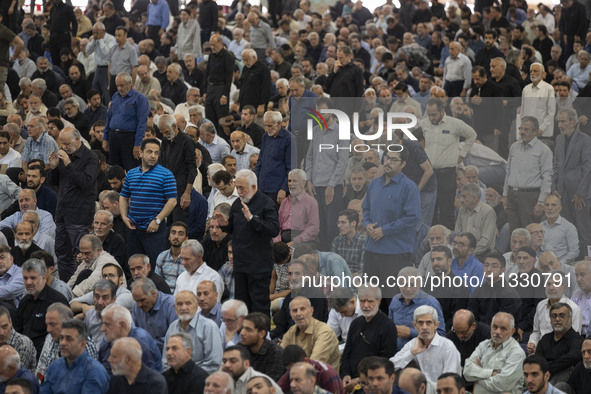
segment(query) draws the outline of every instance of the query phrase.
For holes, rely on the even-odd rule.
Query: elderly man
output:
[[[23,281],[25,285],[26,294],[19,304],[14,322],[14,326],[15,330],[31,338],[35,346],[38,355],[41,353],[47,330],[45,319],[46,309],[56,301],[68,306],[67,300],[62,294],[48,286],[46,282],[47,272],[46,266],[41,260],[35,259],[30,259],[23,264],[22,269]]]
[[[75,313],[82,310],[82,314],[75,316],[84,320],[89,330],[89,335],[95,343],[100,345],[105,337],[101,329],[102,326],[101,313],[107,306],[116,302],[117,293],[124,288],[119,287],[110,280],[102,279],[95,284],[92,295],[93,299],[92,304],[87,306],[83,304],[85,308],[80,307],[76,308],[73,301],[71,305],[72,309]]]
[[[178,129],[176,119],[170,115],[162,115],[159,119],[159,129],[165,138],[162,143],[159,163],[173,173],[175,177],[177,188],[178,203],[172,212],[169,220],[174,221],[187,221],[192,189],[196,174],[194,144],[190,137]]]
[[[18,353],[23,367],[33,372],[35,370],[36,358],[37,352],[31,339],[26,336],[15,331],[9,310],[4,306],[0,306],[0,346],[8,345],[15,349]],[[61,305],[65,308],[68,307]]]
[[[211,157],[212,163],[220,163],[223,156],[229,154],[230,154],[231,149],[228,143],[218,135],[216,134],[216,130],[212,123],[205,123],[199,127],[199,137],[200,135],[199,143],[205,147],[208,151]]]
[[[417,337],[408,342],[395,356],[390,359],[398,369],[406,367],[411,361],[415,361],[426,376],[428,381],[435,382],[440,374],[448,372],[461,373],[461,367],[460,354],[454,345],[452,341],[444,337],[437,335],[436,330],[440,323],[435,308],[425,305],[417,308],[413,314],[413,326],[418,333]]]
[[[142,346],[142,343],[133,337],[129,338],[122,337],[115,340],[108,358],[109,367],[108,370],[112,370],[113,375],[110,380],[107,393],[111,394],[120,393],[133,393],[138,390],[143,393],[167,393],[167,387],[166,382],[158,369],[154,369],[147,364],[145,358],[145,350]]]
[[[247,105],[251,105],[256,109],[259,116],[263,114],[270,99],[271,81],[270,70],[264,63],[266,59],[266,54],[263,54],[260,58],[256,48],[249,48],[242,51],[242,59],[244,66],[240,79],[237,81],[239,85],[240,91],[239,97],[240,109]],[[252,36],[251,38],[251,46],[252,44]],[[251,29],[255,28],[251,26]]]
[[[21,268],[13,263],[13,258],[10,252],[10,247],[7,245],[0,245],[0,300],[8,304],[13,308],[15,308],[23,297],[24,289],[24,285]]]
[[[459,210],[455,226],[455,233],[467,232],[472,233],[478,240],[474,253],[479,260],[495,247],[496,233],[496,214],[493,208],[487,204],[481,201],[482,189],[476,184],[472,183],[468,183],[461,188],[461,202],[462,206]]]
[[[531,63],[530,70],[530,78],[532,82],[523,88],[521,104],[521,117],[532,117],[539,121],[539,127],[536,127],[535,133],[537,133],[539,128],[542,137],[551,138],[554,132],[554,118],[556,110],[556,101],[553,87],[542,79],[545,71],[544,66],[540,63]],[[526,141],[521,135],[524,144],[528,144],[530,140]],[[526,158],[520,157],[520,162],[524,162]],[[518,186],[524,187],[522,184]]]
[[[156,342],[148,332],[141,328],[134,326],[131,314],[126,308],[118,305],[109,305],[101,312],[102,322],[101,330],[105,335],[104,339],[99,348],[99,360],[105,368],[109,374],[116,374],[116,371],[112,371],[108,360],[110,357],[114,341],[121,338],[128,337],[133,338],[139,342],[143,354],[141,358],[144,363],[149,367],[160,371],[162,370],[161,353],[158,348]]]
[[[58,186],[58,202],[56,212],[56,254],[58,258],[61,278],[65,281],[69,280],[76,270],[76,262],[74,258],[78,251],[77,243],[81,236],[87,233],[93,219],[94,205],[97,193],[96,179],[99,173],[99,165],[95,154],[81,143],[81,134],[74,128],[65,128],[60,133],[60,140],[62,147],[58,152],[52,152],[49,156],[49,163],[51,170],[48,177],[49,183]]]
[[[154,283],[158,291],[167,294],[171,294],[170,288],[164,279],[159,275],[154,272],[147,256],[142,254],[131,255],[128,262],[130,269],[132,281],[131,286],[135,281],[148,278]]]
[[[518,394],[522,392],[523,376],[521,368],[525,355],[518,343],[512,336],[515,332],[513,316],[504,312],[499,312],[492,318],[491,331],[491,339],[481,342],[473,353],[466,361],[464,372],[465,379],[470,382],[475,382],[474,393],[508,392]]]
[[[580,350],[582,346],[584,338],[572,328],[572,322],[573,312],[569,304],[558,302],[552,305],[549,311],[552,327],[552,331],[544,335],[540,340],[535,350],[536,355],[539,355],[548,361],[550,374],[552,383],[564,382],[568,380],[571,370],[581,359],[581,355]]]
[[[430,250],[435,246],[441,245],[449,247],[450,249],[454,246],[450,242],[451,231],[442,225],[433,225],[429,230],[427,234],[427,239],[429,246],[429,250],[421,259],[418,267],[419,273],[421,277],[426,278],[427,274],[432,275],[434,274],[432,267],[430,256]]]
[[[232,394],[234,389],[234,381],[231,375],[225,372],[221,371],[216,371],[209,376],[206,380],[205,387],[206,392],[216,393],[221,394]]]
[[[174,63],[169,65],[167,69],[167,82],[162,88],[162,96],[169,99],[176,105],[183,103],[186,99],[187,87],[180,77],[182,70],[181,65]]]
[[[561,216],[562,206],[560,198],[555,195],[548,195],[544,202],[544,211],[546,219],[540,223],[544,232],[544,236],[546,241],[553,249],[559,260],[568,263],[572,263],[579,255],[579,239],[576,227],[570,222]]]
[[[223,40],[219,34],[215,34],[209,39],[211,50],[210,58],[207,65],[205,74],[208,82],[206,92],[205,102],[204,104],[207,118],[217,125],[219,120],[228,114],[230,90],[232,84],[234,65],[234,59],[227,50],[223,48]],[[223,135],[221,127],[216,126],[219,132]],[[202,33],[202,37],[205,41],[207,38]]]
[[[57,142],[46,133],[47,128],[44,119],[41,117],[33,117],[27,121],[27,129],[29,136],[26,140],[24,148],[21,153],[22,165],[23,170],[27,170],[29,161],[33,159],[41,159],[46,165],[49,164],[49,159],[50,153],[59,151],[58,150]]]
[[[176,105],[174,113],[175,117],[180,115],[186,122],[190,121],[190,117],[189,108],[195,105],[199,104],[200,94],[200,88],[191,87],[186,90],[185,97],[186,100]]]
[[[164,349],[167,361],[170,367],[163,374],[167,382],[169,394],[183,394],[193,392],[202,392],[205,385],[205,381],[209,374],[196,364],[191,358],[193,347],[193,341],[191,336],[186,333],[175,333],[169,338],[166,349]]]
[[[154,338],[159,349],[162,353],[165,334],[168,328],[173,321],[177,320],[177,316],[174,307],[174,299],[172,295],[162,293],[158,291],[153,281],[148,278],[143,278],[134,281],[132,287],[132,295],[135,303],[132,313],[133,322],[135,326],[145,329]]]
[[[572,293],[571,300],[579,306],[582,314],[582,323],[583,321],[582,334],[584,335],[588,333],[591,320],[591,262],[586,260],[578,262],[575,266],[576,282],[578,286],[577,290]]]
[[[24,262],[30,258],[32,253],[42,249],[33,241],[34,231],[33,224],[24,221],[17,224],[15,230],[15,246],[11,249],[11,253],[15,265],[22,266]]]
[[[511,236],[510,243],[511,251],[507,252],[503,256],[506,260],[506,275],[509,275],[513,273],[517,273],[518,269],[517,262],[517,253],[520,248],[524,246],[531,246],[531,237],[530,233],[527,229],[523,228],[517,228],[512,231]]]
[[[13,230],[15,230],[17,224],[23,220],[24,214],[28,211],[35,211],[39,216],[40,222],[39,233],[42,233],[49,237],[54,238],[55,234],[56,226],[50,213],[37,207],[37,201],[36,192],[31,189],[24,189],[18,193],[18,202],[20,210],[9,216],[0,222],[0,228],[7,227]],[[36,240],[40,240],[38,236]]]
[[[216,285],[212,281],[206,280],[202,280],[197,286],[196,292],[200,314],[205,317],[215,322],[218,327],[220,327],[222,320],[221,305],[218,300],[219,296]]]
[[[226,347],[235,345],[241,343],[241,331],[243,327],[244,318],[248,315],[248,310],[243,302],[238,300],[228,299],[221,306],[221,318],[220,333],[222,337],[222,344],[224,348]]]
[[[109,163],[112,165],[120,165],[128,171],[138,165],[141,156],[140,149],[144,135],[147,120],[150,109],[148,103],[147,98],[132,88],[132,76],[127,73],[121,73],[114,79],[117,86],[117,92],[113,97],[112,103],[107,114],[106,126],[103,132],[103,149],[109,152]]]
[[[151,76],[150,71],[148,67],[144,65],[139,65],[137,71],[137,77],[134,85],[134,89],[143,95],[148,95],[150,91],[154,89],[161,93],[162,89],[160,83],[155,77]]]
[[[446,337],[451,340],[460,354],[462,368],[464,367],[465,361],[474,351],[481,342],[490,338],[490,327],[482,322],[477,322],[473,313],[466,309],[461,309],[455,312],[452,322],[452,327]]]
[[[331,364],[337,370],[339,366],[340,360],[338,346],[338,340],[332,329],[325,323],[319,321],[312,317],[313,309],[311,306],[310,300],[304,297],[295,297],[290,303],[289,307],[291,316],[295,323],[285,334],[281,343],[282,348],[292,344],[298,345],[304,349],[309,358]]]
[[[117,44],[114,37],[110,34],[106,33],[104,23],[98,22],[93,25],[93,34],[89,39],[85,52],[87,56],[94,54],[94,59],[96,63],[96,69],[94,78],[92,88],[97,90],[101,93],[103,102],[106,104],[110,102],[110,97],[108,89],[109,80],[108,69],[109,64],[111,61],[111,53]]]
[[[29,382],[32,389],[29,393],[36,394],[38,391],[38,382],[36,378],[30,370],[22,366],[19,355],[11,346],[7,345],[0,347],[0,364],[3,366],[2,371],[2,382],[0,382],[0,391],[5,392],[9,381],[16,381],[20,379],[23,379]]]
[[[93,229],[92,233],[100,239],[103,245],[103,249],[114,257],[115,259],[124,270],[127,278],[131,278],[127,261],[125,261],[125,251],[126,247],[124,238],[113,230],[114,215],[109,211],[105,210],[100,210],[95,213],[93,223]]]
[[[472,66],[468,57],[462,53],[462,47],[460,43],[455,41],[450,43],[449,48],[449,57],[446,59],[443,72],[444,88],[448,97],[454,97],[458,96],[465,97],[471,83]]]
[[[63,324],[75,318],[70,308],[60,303],[54,303],[48,307],[46,315],[47,333],[35,372],[42,382],[49,366],[56,360],[60,358],[60,337],[64,328]],[[89,356],[97,361],[98,357],[98,350],[88,331],[88,326],[83,322],[87,331],[85,339],[86,343],[85,347]]]
[[[255,153],[260,153],[260,149],[246,142],[248,136],[245,132],[237,130],[233,132],[230,136],[230,142],[233,150],[229,153],[236,159],[237,165],[237,170],[249,169],[249,163],[251,155]]]
[[[213,281],[218,289],[224,289],[223,280],[220,275],[203,261],[203,255],[204,253],[202,245],[196,240],[185,240],[181,246],[180,259],[185,271],[178,276],[175,287],[175,295],[184,290],[190,291],[196,294],[197,285],[202,281],[207,280]],[[218,301],[221,300],[221,294],[219,294]]]
[[[589,74],[591,71],[591,54],[583,49],[577,53],[578,63],[573,64],[567,71],[567,76],[571,78],[573,82],[573,89],[578,92],[584,88],[590,81]]]
[[[222,344],[218,326],[211,320],[204,317],[196,311],[198,310],[197,298],[193,292],[189,291],[179,291],[175,296],[175,307],[178,319],[170,325],[166,334],[163,349],[168,349],[168,342],[172,335],[178,333],[187,333],[193,340],[194,344],[191,355],[191,359],[199,366],[209,373],[218,370],[222,363]],[[162,361],[165,367],[169,366],[165,356]]]
[[[67,392],[105,392],[108,385],[109,377],[105,369],[96,359],[91,356],[87,350],[87,328],[83,321],[72,319],[61,323],[61,331],[59,335],[59,346],[62,357],[53,362],[47,369],[40,392],[42,393]]]

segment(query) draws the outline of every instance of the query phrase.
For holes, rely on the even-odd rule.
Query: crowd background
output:
[[[591,1],[565,0],[552,7],[520,1],[389,1],[370,11],[362,1],[340,0],[322,10],[309,0],[270,0],[264,8],[239,0],[222,7],[212,0],[181,4],[176,0],[135,0],[127,10],[122,1],[90,1],[83,10],[61,0],[32,1],[33,14],[25,14],[23,0],[5,0],[0,10],[0,391],[10,393],[194,393],[342,393],[505,393],[586,393],[591,385],[591,322],[591,101]],[[392,288],[368,284],[332,288],[330,279],[364,277],[394,277],[407,279]],[[324,109],[359,115],[349,140],[338,139],[342,118]],[[387,137],[388,122],[404,123],[413,114],[418,124]],[[313,285],[303,286],[303,278],[313,278]],[[403,151],[384,149],[396,143]]]

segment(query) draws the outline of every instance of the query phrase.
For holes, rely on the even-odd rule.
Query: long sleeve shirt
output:
[[[25,291],[24,283],[21,268],[13,264],[7,271],[4,275],[0,276],[0,300],[10,300],[14,301],[15,305],[18,306],[19,302],[23,298]]]
[[[159,0],[154,4],[151,0],[148,5],[147,12],[147,17],[146,26],[158,26],[162,29],[166,29],[169,26],[170,10],[167,0]]]
[[[276,47],[275,39],[271,30],[270,26],[262,21],[259,21],[259,25],[250,25],[250,42],[251,48],[258,49],[264,49],[271,46],[271,49],[275,49]]]
[[[434,169],[440,169],[453,167],[457,166],[458,156],[464,158],[470,150],[477,136],[477,134],[474,129],[461,120],[444,115],[442,119],[437,125],[433,125],[428,119],[423,119],[419,124],[423,130],[425,138],[425,150],[429,158]],[[465,138],[464,145],[460,146],[460,138]]]
[[[305,192],[301,192],[297,197],[292,194],[283,200],[280,206],[278,214],[281,231],[290,230],[295,231],[298,235],[294,237],[292,232],[292,241],[295,243],[309,242],[315,240],[318,235],[320,226],[318,204],[314,198]]]
[[[539,129],[543,131],[542,137],[552,137],[554,132],[554,119],[556,111],[556,100],[553,88],[550,84],[542,80],[535,86],[531,83],[524,87],[522,94],[521,109],[521,116],[531,116],[536,117],[539,121]]]
[[[377,223],[377,227],[381,228],[384,236],[379,240],[368,239],[366,250],[381,254],[393,254],[412,253],[416,227],[420,220],[420,195],[417,185],[404,174],[398,173],[386,183],[385,175],[373,180],[370,185],[362,204],[364,229],[369,223]]]
[[[169,326],[178,318],[174,306],[174,297],[171,295],[165,294],[159,291],[154,307],[148,312],[143,311],[137,304],[133,306],[132,316],[134,324],[138,327],[145,329],[154,338],[159,349],[162,353],[163,348],[164,339]]]
[[[210,53],[205,73],[208,83],[219,84],[223,84],[224,88],[223,89],[222,94],[229,98],[233,78],[234,66],[234,59],[225,49],[221,49],[218,53]]]
[[[280,346],[284,348],[290,345],[298,345],[304,349],[308,358],[328,363],[336,369],[339,369],[340,359],[338,344],[338,340],[333,330],[327,324],[312,318],[305,330],[300,330],[296,325],[292,326],[284,336]]]
[[[118,91],[113,95],[107,115],[106,125],[103,131],[103,140],[109,141],[109,130],[116,129],[126,131],[135,131],[135,146],[140,146],[145,134],[146,125],[148,117],[150,111],[147,98],[133,89],[123,98]]]
[[[56,223],[80,224],[91,225],[94,216],[96,196],[97,196],[97,178],[100,170],[97,156],[82,144],[79,149],[69,156],[71,161],[67,167],[61,158],[57,167],[49,171],[49,184],[58,186],[58,202],[56,210],[55,219]]]
[[[460,53],[455,59],[450,56],[445,60],[445,64],[443,74],[443,80],[450,82],[463,81],[463,89],[467,89],[470,88],[472,80],[471,75],[472,70],[472,66],[469,58],[465,55]]]
[[[559,216],[554,224],[550,225],[547,219],[541,222],[541,225],[544,231],[545,242],[554,248],[554,252],[559,260],[564,263],[569,263],[576,259],[579,255],[579,239],[577,229],[575,226],[563,217]]]
[[[179,23],[176,45],[175,44],[176,53],[180,55],[191,54],[197,59],[201,57],[202,53],[199,23],[196,20],[190,19],[185,23]]]
[[[585,338],[582,336],[571,327],[558,341],[554,338],[554,332],[550,332],[542,337],[536,348],[536,354],[545,358],[548,363],[550,374],[554,375],[576,365],[581,359],[581,348]]]
[[[55,238],[56,225],[51,214],[43,209],[38,208],[34,210],[39,214],[40,220],[39,233],[43,233],[53,238]],[[21,222],[24,213],[22,211],[18,211],[13,214],[0,221],[0,228],[8,227],[13,230],[15,230],[17,224]]]
[[[345,149],[339,149],[320,151],[320,147],[329,144],[335,147],[339,145],[344,148],[343,143],[339,143],[339,125],[336,121],[329,124],[327,131],[318,127],[314,127],[312,133],[312,139],[309,144],[306,156],[305,167],[308,179],[315,186],[328,186],[333,187],[343,184],[346,169],[349,157],[349,152]]]
[[[528,343],[532,343],[536,346],[541,338],[545,335],[553,331],[550,321],[549,313],[550,309],[549,300],[545,299],[538,303],[533,323],[533,330],[529,337]],[[566,297],[562,297],[559,302],[566,303],[572,308],[572,328],[580,334],[583,334],[582,327],[582,316],[581,311],[577,304]]]
[[[465,206],[459,209],[454,231],[458,234],[462,232],[469,232],[473,234],[478,241],[474,254],[480,254],[492,250],[495,246],[496,234],[497,230],[496,225],[496,214],[494,209],[487,204],[480,201],[472,211],[468,210]]]
[[[149,333],[143,329],[138,327],[132,327],[127,336],[136,339],[142,348],[142,364],[159,372],[162,372],[161,354],[157,346],[155,341]],[[111,366],[108,361],[113,343],[114,342],[107,342],[105,338],[101,344],[99,350],[99,361],[106,369],[110,376],[112,376]]]
[[[77,33],[78,27],[78,23],[75,16],[74,10],[72,6],[61,2],[55,3],[51,10],[50,15],[50,21],[51,25],[50,28],[52,33],[71,33],[74,37]]]
[[[292,135],[286,130],[282,128],[274,138],[265,133],[263,139],[259,157],[254,171],[257,176],[259,189],[263,192],[268,193],[276,193],[281,190],[288,191],[287,178],[292,165]]]
[[[195,179],[197,169],[195,166],[195,151],[193,142],[184,132],[179,132],[172,141],[165,138],[162,142],[161,148],[160,163],[174,174],[177,186],[177,193],[179,197],[184,193],[188,185],[192,185]]]
[[[467,381],[475,382],[473,394],[482,394],[508,392],[514,394],[522,394],[523,378],[522,363],[525,358],[525,354],[516,340],[511,337],[494,350],[492,340],[488,340],[481,342],[473,353],[466,361],[464,369],[464,376]],[[491,376],[494,370],[501,371],[497,375]],[[477,365],[477,360],[479,360],[480,365]]]
[[[61,393],[66,393],[70,394],[78,393],[101,394],[106,392],[108,385],[109,377],[104,367],[96,360],[90,356],[86,350],[70,364],[62,357],[52,363],[47,370],[47,373],[39,391],[40,394]]]
[[[106,32],[104,37],[98,40],[91,37],[87,45],[86,49],[86,53],[88,56],[94,53],[94,60],[97,66],[106,66],[110,63],[112,50],[116,47],[117,44],[115,38],[111,35]]]
[[[540,193],[538,197],[538,202],[543,203],[551,190],[552,170],[553,161],[552,152],[549,147],[542,142],[535,136],[529,143],[525,144],[521,141],[517,141],[511,146],[507,164],[507,172],[504,185],[503,196],[507,196],[510,187],[527,188],[540,188]]]

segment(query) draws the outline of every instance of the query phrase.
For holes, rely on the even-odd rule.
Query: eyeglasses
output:
[[[388,162],[387,161],[395,163],[395,162],[399,162],[403,161],[399,158],[395,157],[391,157],[386,155],[385,157],[384,155],[384,162]]]
[[[550,318],[554,320],[558,319],[563,320],[570,317],[572,315],[568,314],[563,314],[565,313],[557,314],[553,314],[555,313],[551,314],[550,313]]]

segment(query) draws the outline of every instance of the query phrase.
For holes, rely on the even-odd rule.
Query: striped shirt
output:
[[[33,159],[38,159],[43,160],[45,164],[49,164],[49,156],[52,151],[57,153],[58,149],[56,141],[48,134],[44,132],[39,137],[36,141],[31,137],[27,138],[24,149],[21,155],[22,161],[28,162]]]
[[[128,216],[138,229],[146,230],[149,224],[161,211],[168,200],[177,197],[177,190],[175,178],[171,171],[158,164],[143,173],[140,165],[128,172],[120,195],[125,198],[129,198],[129,205]]]
[[[155,269],[155,274],[162,276],[170,288],[172,294],[174,293],[176,285],[176,281],[178,277],[181,273],[185,271],[184,267],[181,262],[180,255],[175,259],[173,257],[170,248],[160,253],[157,259]]]

